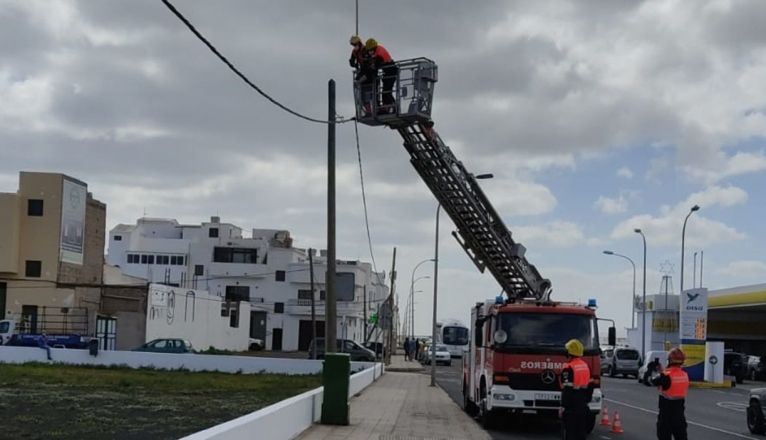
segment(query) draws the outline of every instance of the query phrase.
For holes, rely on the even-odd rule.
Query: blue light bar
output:
[[[597,303],[596,299],[592,298],[588,299],[588,307],[593,308],[597,308]]]

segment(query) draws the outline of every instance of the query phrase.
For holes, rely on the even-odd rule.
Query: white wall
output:
[[[239,302],[239,327],[230,327],[230,317],[221,315],[222,306],[225,302],[220,297],[212,295],[205,291],[180,288],[156,284],[150,284],[146,326],[146,342],[160,338],[179,338],[189,340],[196,350],[205,350],[211,347],[222,349],[239,351],[248,350],[250,315],[250,302]]]
[[[216,371],[232,373],[241,372],[245,374],[252,374],[260,372],[291,375],[302,374],[317,374],[321,372],[323,360],[265,358],[246,356],[208,355],[198,354],[172,354],[125,351],[100,351],[96,357],[90,356],[87,350],[61,349],[51,349],[52,362],[65,364],[88,365],[123,366],[134,368],[151,367],[163,369],[187,369],[191,371]],[[31,362],[48,363],[45,350],[35,347],[0,346],[0,363],[21,364]],[[359,371],[371,367],[374,363],[358,362],[351,362],[351,372]]]

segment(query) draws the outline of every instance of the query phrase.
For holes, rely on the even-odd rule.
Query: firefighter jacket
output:
[[[564,364],[560,378],[560,384],[562,388],[561,405],[565,410],[576,411],[581,411],[585,409],[592,396],[592,389],[590,385],[590,369],[586,362],[580,358],[575,358]]]

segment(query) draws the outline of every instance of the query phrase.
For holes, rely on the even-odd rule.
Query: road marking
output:
[[[718,402],[715,404],[719,407],[727,409],[734,411],[745,413],[747,411],[748,405],[740,402]]]
[[[718,432],[730,435],[735,437],[752,440],[759,440],[759,439],[730,431],[715,427],[691,421],[687,419],[687,424]],[[647,409],[623,402],[610,399],[604,399],[604,400],[620,405],[637,410],[652,414],[658,414],[657,411]]]

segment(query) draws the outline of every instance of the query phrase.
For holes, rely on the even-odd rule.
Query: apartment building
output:
[[[289,230],[253,229],[250,237],[244,237],[242,229],[235,225],[223,222],[217,217],[211,217],[210,221],[195,225],[182,225],[173,219],[141,218],[133,225],[120,224],[110,231],[107,260],[110,265],[119,267],[123,273],[156,283],[205,290],[225,300],[221,316],[231,316],[231,326],[239,325],[240,301],[248,301],[250,337],[264,340],[267,349],[291,351],[307,349],[312,334],[311,305],[314,300],[318,336],[324,336],[324,323],[326,255],[322,252],[312,255],[315,292],[311,292],[311,275],[308,250],[294,247]],[[376,273],[369,263],[358,261],[337,261],[338,317],[337,330],[339,337],[362,341],[365,336],[366,318],[376,312],[388,294],[384,272]]]
[[[98,312],[103,273],[106,205],[93,198],[86,183],[59,173],[20,172],[18,190],[14,193],[0,193],[0,318],[17,320],[22,331],[34,333],[45,331],[49,333],[72,333],[96,335],[98,329],[114,328],[108,317],[100,316]]]

